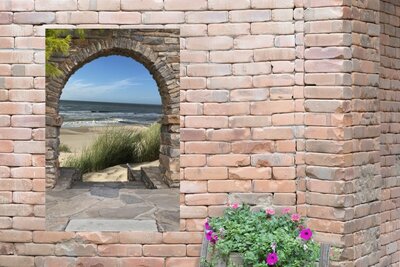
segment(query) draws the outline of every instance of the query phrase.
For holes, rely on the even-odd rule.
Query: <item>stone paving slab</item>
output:
[[[123,231],[158,231],[157,226],[155,220],[134,220],[118,219],[120,220],[112,219],[73,219],[69,221],[67,226],[66,231]]]
[[[46,230],[55,231],[73,231],[78,228],[82,231],[158,231],[162,232],[167,231],[179,231],[179,189],[175,188],[159,189],[146,189],[144,183],[139,181],[124,183],[86,183],[80,182],[73,184],[71,188],[60,191],[55,191],[49,190],[46,195]],[[149,224],[143,226],[144,222]]]

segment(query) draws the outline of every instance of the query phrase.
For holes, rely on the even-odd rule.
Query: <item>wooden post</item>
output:
[[[320,252],[319,267],[328,267],[329,265],[329,257],[330,245],[328,244],[321,244]]]

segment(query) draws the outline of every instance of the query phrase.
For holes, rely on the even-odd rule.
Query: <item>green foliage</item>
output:
[[[84,148],[81,154],[77,156],[71,156],[67,158],[64,164],[64,167],[70,167],[79,169],[83,173],[102,170],[103,169],[120,164],[129,163],[135,163],[154,160],[158,159],[160,143],[160,127],[158,124],[154,124],[142,130],[134,130],[122,127],[111,127],[105,130],[106,131],[97,137],[91,146]]]
[[[85,33],[83,29],[77,29],[73,30],[65,29],[46,29],[46,50],[45,54],[46,64],[46,75],[50,77],[56,77],[62,74],[55,64],[49,61],[51,57],[57,54],[66,55],[68,54],[70,48],[70,44],[72,39],[72,35],[78,35],[81,39],[84,38]]]
[[[232,208],[226,209],[223,216],[210,219],[209,222],[212,231],[218,235],[218,240],[215,245],[211,245],[212,258],[206,265],[214,267],[220,258],[227,260],[231,253],[240,253],[244,260],[245,266],[264,267],[270,266],[265,261],[268,254],[275,251],[278,256],[278,262],[272,266],[281,267],[298,267],[315,266],[315,263],[319,256],[319,245],[311,239],[307,241],[299,237],[301,227],[303,227],[303,218],[298,221],[293,221],[290,214],[274,215],[269,215],[264,211],[252,212],[249,206],[244,205],[236,209]]]
[[[138,133],[137,141],[133,149],[133,156],[135,161],[138,162],[152,161],[158,159],[159,155],[160,143],[160,128],[161,128],[160,124],[154,123],[149,127],[145,130]]]
[[[62,152],[70,153],[72,152],[71,149],[68,145],[64,144],[61,143],[59,146],[59,151]]]

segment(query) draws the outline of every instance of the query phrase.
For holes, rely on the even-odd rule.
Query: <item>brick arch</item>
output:
[[[55,56],[50,60],[56,64],[63,74],[57,77],[47,77],[46,84],[46,120],[47,142],[46,146],[47,152],[46,157],[47,175],[46,186],[51,188],[56,184],[59,174],[58,152],[60,128],[62,124],[62,119],[59,114],[59,100],[63,89],[71,75],[84,65],[100,57],[114,55],[127,56],[143,64],[150,72],[157,84],[162,103],[163,116],[161,122],[160,168],[164,181],[171,186],[178,186],[179,182],[179,64],[179,46],[175,45],[179,40],[178,35],[173,31],[160,31],[118,30],[113,31],[87,30],[84,39],[74,36],[71,43],[71,47],[68,56]],[[173,41],[174,37],[178,41]]]

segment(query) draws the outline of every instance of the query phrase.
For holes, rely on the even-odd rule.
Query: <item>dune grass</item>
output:
[[[59,152],[71,153],[72,152],[70,147],[68,145],[61,143],[59,146]]]
[[[66,167],[78,168],[83,173],[97,171],[120,164],[129,163],[135,163],[155,160],[159,158],[160,140],[160,125],[155,123],[146,128],[139,130],[134,130],[123,127],[111,127],[106,129],[102,134],[98,136],[90,146],[83,149],[81,154],[77,156],[72,156],[68,157],[63,165]]]

